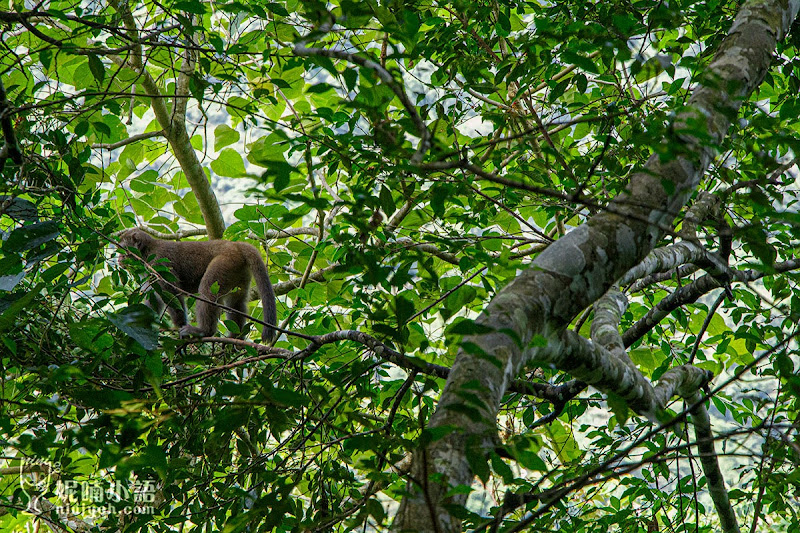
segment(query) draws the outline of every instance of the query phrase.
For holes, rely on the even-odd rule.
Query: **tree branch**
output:
[[[734,510],[731,504],[720,467],[714,445],[714,438],[711,428],[711,423],[702,394],[698,393],[688,399],[688,403],[697,405],[692,412],[692,421],[694,428],[699,457],[706,479],[710,496],[715,506],[724,533],[739,533],[740,531]]]
[[[165,133],[164,130],[159,130],[133,135],[115,143],[96,143],[91,146],[92,149],[97,149],[114,150],[142,140],[157,137],[164,137]]]
[[[686,106],[677,113],[670,142],[672,159],[653,153],[642,170],[633,174],[626,188],[603,211],[552,244],[535,258],[533,265],[495,295],[476,322],[483,332],[465,336],[428,429],[457,428],[420,447],[415,454],[411,478],[423,483],[410,482],[393,524],[395,530],[458,532],[462,522],[447,509],[465,505],[465,493],[451,488],[472,485],[474,474],[467,457],[467,443],[488,452],[495,448],[497,415],[506,389],[521,369],[530,363],[552,366],[627,398],[633,409],[644,414],[656,412],[669,393],[693,394],[709,374],[693,367],[680,367],[663,376],[655,388],[626,365],[612,364],[609,352],[566,329],[578,313],[593,303],[653,250],[699,183],[743,103],[764,79],[778,38],[784,37],[800,5],[776,0],[758,0],[745,3],[709,65],[703,78],[712,81],[693,90]],[[468,414],[463,407],[465,394],[470,397]]]
[[[659,302],[642,318],[632,325],[623,335],[625,346],[630,346],[678,307],[696,302],[698,298],[716,288],[723,286],[720,281],[710,274],[706,274],[689,284],[679,288]],[[734,271],[735,275],[733,281],[748,282],[756,280],[769,275],[786,272],[800,268],[800,259],[794,259],[774,265],[774,272],[768,272],[752,270],[742,271]]]

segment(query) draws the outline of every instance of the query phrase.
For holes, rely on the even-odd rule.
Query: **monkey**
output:
[[[216,334],[219,319],[222,309],[215,304],[198,299],[195,310],[198,326],[189,325],[184,295],[174,287],[190,293],[199,293],[202,298],[211,302],[224,301],[226,305],[239,312],[226,311],[227,318],[235,322],[241,331],[244,325],[247,308],[251,278],[255,278],[256,284],[261,300],[265,325],[261,333],[264,340],[274,340],[277,331],[272,327],[277,323],[275,296],[266,266],[259,251],[250,244],[225,240],[191,241],[178,242],[158,239],[137,228],[127,230],[120,235],[119,244],[123,247],[136,250],[144,261],[154,255],[155,261],[167,259],[167,266],[176,279],[170,282],[158,281],[160,287],[174,296],[168,304],[152,290],[149,305],[159,313],[163,312],[165,306],[175,327],[179,328],[179,336],[183,338],[193,336],[212,336]]]

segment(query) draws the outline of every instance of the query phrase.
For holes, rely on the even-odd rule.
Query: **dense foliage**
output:
[[[704,71],[739,7],[736,2],[373,2],[110,2],[3,3],[0,118],[11,122],[14,141],[5,130],[0,203],[0,406],[0,530],[13,531],[41,522],[54,528],[148,531],[311,531],[387,529],[406,488],[410,451],[438,435],[424,431],[464,333],[474,332],[471,319],[546,246],[602,209],[653,152],[669,159],[676,132],[673,119]],[[800,150],[800,59],[795,32],[778,49],[764,84],[748,101],[699,188],[717,197],[721,206],[697,227],[698,242],[718,252],[732,232],[731,268],[749,272],[749,281],[709,286],[655,321],[645,317],[659,302],[707,274],[692,264],[629,286],[621,330],[638,332],[629,356],[652,379],[687,361],[716,375],[710,409],[723,470],[743,530],[800,530],[797,324],[800,319],[800,290],[791,260],[799,239],[796,153]],[[456,510],[466,528],[545,531],[716,531],[718,522],[692,447],[686,445],[680,425],[665,431],[630,413],[624,402],[589,389],[557,406],[519,384],[504,397],[497,454],[467,456],[477,478],[465,508]],[[278,319],[287,331],[271,349],[259,348],[256,329],[245,343],[183,342],[143,304],[140,275],[121,269],[113,259],[116,232],[138,224],[165,237],[205,234],[262,244],[279,298]],[[519,376],[531,384],[567,382],[570,376],[546,367]],[[592,311],[588,308],[573,326],[588,338]],[[677,241],[684,212],[661,245]],[[16,142],[23,158],[5,158]],[[460,410],[475,410],[466,394]]]

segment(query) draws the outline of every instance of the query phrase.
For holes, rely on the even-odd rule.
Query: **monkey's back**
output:
[[[225,285],[229,287],[244,287],[249,285],[252,274],[246,260],[247,249],[252,249],[257,252],[256,248],[247,243],[222,240],[212,240],[208,241],[182,241],[169,243],[171,246],[160,246],[157,255],[168,259],[170,267],[180,283],[180,288],[189,292],[197,292],[201,282],[204,276],[210,277],[211,281],[218,281],[220,286]]]

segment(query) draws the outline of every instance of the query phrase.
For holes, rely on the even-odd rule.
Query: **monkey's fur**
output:
[[[181,337],[196,336],[212,336],[216,334],[219,319],[222,309],[216,305],[197,299],[195,309],[198,327],[188,324],[185,297],[173,285],[189,293],[199,293],[203,298],[212,302],[222,301],[227,306],[240,312],[226,311],[227,318],[235,322],[241,331],[244,325],[247,307],[251,277],[255,278],[263,309],[264,321],[273,327],[277,323],[275,297],[266,266],[258,250],[250,244],[223,240],[177,242],[158,239],[135,227],[122,233],[118,241],[122,247],[137,249],[142,260],[154,256],[156,261],[166,259],[171,272],[175,277],[175,281],[158,282],[161,288],[175,296],[168,305],[153,291],[150,305],[160,313],[166,308]],[[276,332],[272,327],[263,326],[262,337],[265,341],[275,339]],[[215,295],[211,288],[216,282],[218,289]]]

